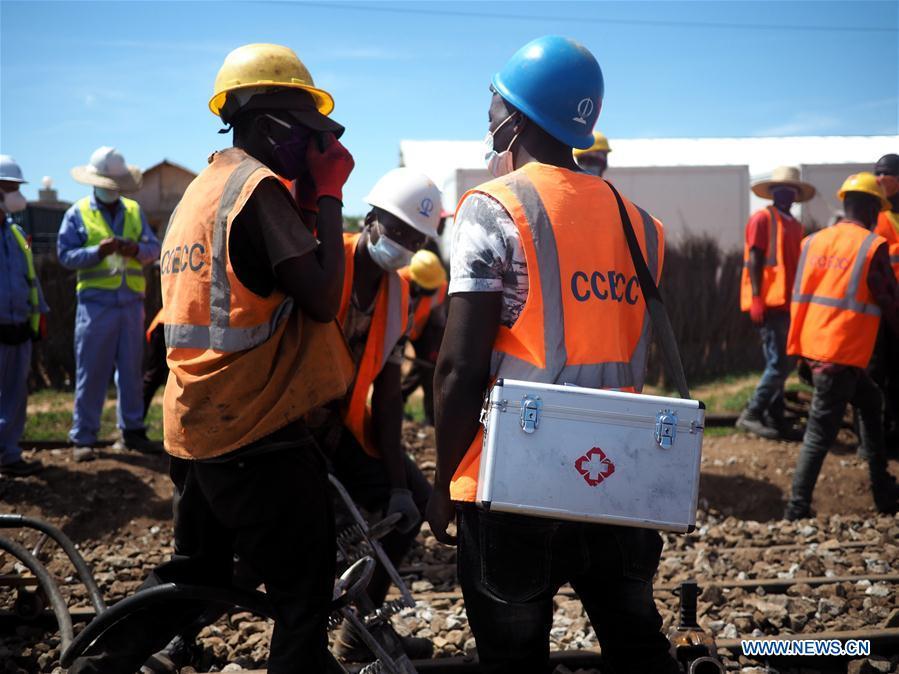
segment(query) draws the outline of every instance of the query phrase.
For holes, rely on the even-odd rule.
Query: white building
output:
[[[818,192],[815,198],[793,212],[807,224],[827,225],[839,206],[836,192],[846,175],[871,168],[879,157],[890,152],[899,153],[899,136],[804,136],[800,137],[637,139],[611,139],[612,151],[606,176],[627,196],[662,220],[671,242],[686,231],[712,234],[724,247],[741,247],[743,239],[743,229],[750,213],[766,203],[751,194],[750,183],[767,177],[779,165],[799,166],[804,180],[813,184]],[[484,166],[484,145],[477,141],[406,141],[400,144],[401,164],[423,171],[444,191],[444,207],[451,211],[464,191],[490,178]]]

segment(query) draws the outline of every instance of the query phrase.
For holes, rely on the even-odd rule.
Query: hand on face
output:
[[[306,163],[310,175],[315,184],[318,198],[329,196],[342,201],[342,189],[355,165],[354,160],[350,152],[329,132],[324,136],[325,146],[323,150],[319,149],[318,142],[310,142],[306,149]]]

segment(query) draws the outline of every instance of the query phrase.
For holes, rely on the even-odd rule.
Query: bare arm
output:
[[[402,432],[403,402],[401,387],[401,369],[399,364],[387,363],[373,383],[372,400],[372,415],[374,436],[392,488],[407,488]]]
[[[750,248],[748,266],[749,274],[752,290],[753,297],[761,296],[762,280],[765,252],[754,246]]]
[[[322,322],[328,322],[334,319],[338,311],[345,268],[342,233],[342,204],[334,197],[326,196],[319,199],[319,213],[316,221],[320,245],[314,251],[302,256],[285,260],[276,265],[274,269],[279,284],[297,303],[302,311],[315,320]]]
[[[453,507],[449,497],[449,485],[453,475],[479,429],[479,416],[484,393],[489,383],[491,352],[499,328],[502,303],[502,292],[470,292],[453,295],[450,300],[446,330],[435,372],[435,395],[437,458],[437,469],[434,494],[428,508],[428,519],[435,536],[444,543],[453,543],[453,538],[446,533],[446,528],[453,516]]]

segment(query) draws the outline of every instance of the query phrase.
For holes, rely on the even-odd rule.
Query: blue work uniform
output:
[[[26,414],[27,392],[27,380],[31,362],[32,340],[28,338],[17,344],[0,343],[0,464],[5,465],[15,463],[21,459],[21,449],[18,444],[24,429]],[[26,324],[32,314],[28,268],[26,258],[12,231],[13,221],[6,214],[0,213],[0,325],[4,328]],[[39,309],[41,313],[47,313],[48,309],[39,282],[37,282]]]
[[[144,333],[144,294],[133,290],[124,282],[116,289],[85,288],[78,292],[75,331],[76,374],[73,425],[68,439],[77,446],[91,446],[96,442],[108,384],[114,371],[117,390],[117,426],[124,431],[140,431],[144,430],[142,387],[142,364]],[[77,202],[64,215],[57,241],[58,259],[64,267],[77,270],[93,267],[101,263],[98,245],[87,246],[88,234]],[[145,265],[159,258],[160,246],[141,209],[140,216],[142,226],[136,260]],[[89,209],[100,212],[113,233],[120,238],[124,234],[125,204],[120,200],[114,218],[108,207],[91,195]]]

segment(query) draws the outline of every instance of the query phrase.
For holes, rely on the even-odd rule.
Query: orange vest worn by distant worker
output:
[[[764,260],[762,274],[762,286],[760,290],[760,295],[766,308],[785,307],[788,303],[787,273],[783,254],[784,228],[782,216],[775,207],[769,206],[766,210],[769,216],[769,235],[766,256]],[[744,245],[744,260],[741,279],[740,302],[741,311],[747,312],[751,309],[752,295],[752,288],[749,272],[750,245],[747,241]]]
[[[868,271],[875,251],[886,239],[852,222],[843,221],[804,238],[793,292],[790,327],[786,352],[813,360],[864,368],[868,366],[875,345],[880,319],[880,310],[874,300],[867,283]]]
[[[898,281],[899,279],[899,214],[892,211],[881,211],[878,217],[878,222],[874,232],[887,240],[889,247],[890,262]]]
[[[630,255],[614,194],[605,182],[593,176],[538,163],[530,163],[512,173],[482,185],[469,192],[488,194],[504,206],[520,232],[529,280],[528,300],[512,328],[501,326],[493,347],[490,375],[494,379],[502,377],[545,383],[569,383],[586,387],[641,391],[650,339],[650,319]],[[623,199],[650,274],[658,281],[663,260],[663,230],[661,224],[640,208]],[[482,440],[479,433],[455,472],[451,485],[451,497],[458,501],[474,501],[476,497]]]
[[[410,340],[414,341],[420,338],[428,322],[432,310],[442,305],[446,300],[448,288],[448,283],[445,282],[431,294],[420,294],[417,299],[413,299],[414,308],[412,316],[412,320],[408,335]],[[411,275],[409,267],[404,267],[398,273],[409,282],[411,282]]]
[[[169,375],[164,396],[164,440],[168,453],[186,459],[205,459],[225,454],[262,438],[304,415],[311,408],[343,396],[352,376],[352,362],[336,321],[326,324],[307,319],[280,289],[263,298],[243,286],[233,270],[228,251],[232,224],[260,183],[267,178],[278,179],[273,172],[238,148],[232,148],[213,155],[207,168],[190,184],[172,216],[165,238],[160,264]]]
[[[345,401],[342,411],[344,424],[368,454],[377,458],[381,455],[373,442],[371,411],[368,401],[370,390],[375,380],[385,365],[393,349],[410,327],[409,306],[410,297],[408,282],[396,272],[385,272],[375,298],[371,323],[361,358],[356,365],[356,375],[350,392]],[[344,234],[344,242],[346,261],[343,292],[338,318],[341,325],[345,323],[352,299],[354,275],[354,263],[357,244],[361,239],[360,234]]]

